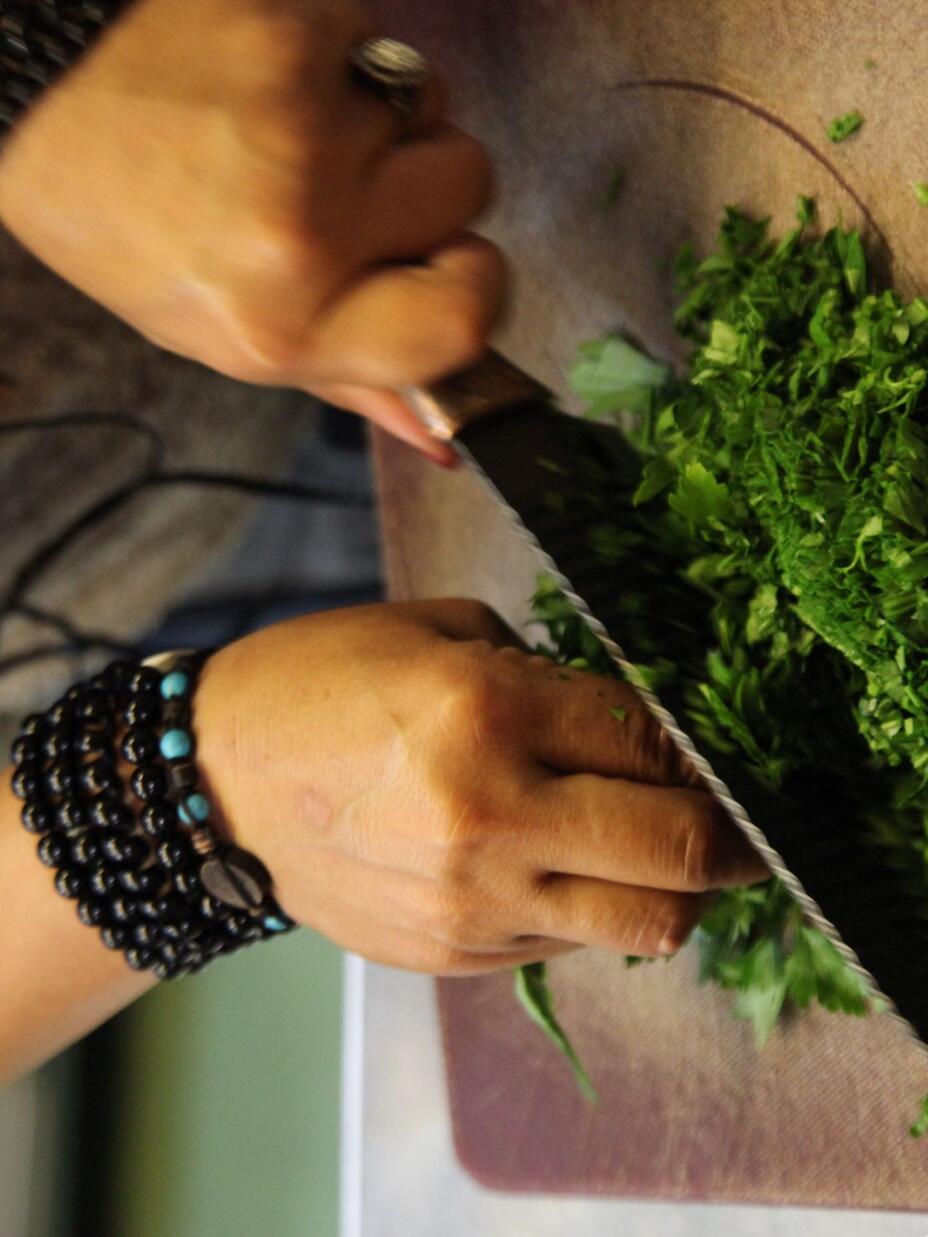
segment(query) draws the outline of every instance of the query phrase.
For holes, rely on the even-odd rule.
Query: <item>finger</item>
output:
[[[525,799],[526,814],[532,821],[532,844],[546,871],[586,876],[643,887],[682,892],[700,892],[753,883],[769,878],[768,868],[744,836],[706,792],[685,788],[656,787],[626,780],[583,774],[545,778]]]
[[[448,598],[431,600],[421,603],[408,603],[412,606],[421,605],[425,616],[437,632],[445,638],[457,641],[485,641],[499,649],[510,647],[525,648],[521,638],[487,603],[471,598]]]
[[[333,384],[316,384],[314,393],[326,401],[361,415],[371,422],[380,426],[396,437],[412,446],[442,467],[451,468],[458,466],[459,458],[452,447],[434,438],[419,418],[396,391],[337,383]]]
[[[582,877],[557,875],[541,881],[528,928],[542,935],[636,955],[655,956],[679,951],[704,913],[711,896],[647,889]]]
[[[552,664],[548,667],[535,666],[535,673],[527,674],[523,698],[527,716],[533,719],[528,742],[538,761],[563,772],[589,772],[671,786],[700,785],[699,775],[628,683],[579,670],[570,670]]]
[[[314,896],[313,913],[307,924],[343,947],[376,963],[433,975],[460,976],[487,974],[557,957],[576,951],[580,947],[577,943],[534,935],[495,951],[478,951],[453,945],[427,934],[385,923],[367,910],[327,892]]]
[[[505,264],[499,250],[491,242],[467,233],[419,266],[401,265],[389,266],[364,273],[321,312],[305,350],[306,387],[327,381],[390,389],[426,384],[478,361],[503,308],[506,285]]]
[[[377,166],[387,153],[408,142],[412,143],[428,138],[443,128],[447,122],[449,92],[446,81],[440,74],[433,72],[421,89],[409,113],[405,114],[381,94],[358,78],[356,73],[350,70],[346,76],[346,87],[338,122],[344,132],[348,133],[362,170],[369,174]]]
[[[429,140],[406,143],[395,147],[378,163],[369,183],[370,214],[365,229],[374,256],[380,259],[420,258],[454,239],[480,215],[491,200],[493,189],[493,169],[487,150],[475,137],[449,126]]]

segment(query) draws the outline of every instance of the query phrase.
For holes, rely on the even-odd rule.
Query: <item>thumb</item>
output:
[[[412,446],[434,462],[446,468],[453,468],[458,464],[459,458],[453,448],[433,437],[417,415],[396,391],[350,384],[314,384],[313,392],[322,399],[359,415],[383,428],[396,437]]]

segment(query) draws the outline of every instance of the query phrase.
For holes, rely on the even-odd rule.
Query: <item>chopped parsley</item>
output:
[[[922,206],[928,206],[928,182],[912,182],[914,194]]]
[[[864,116],[858,111],[854,110],[834,119],[827,127],[827,136],[834,143],[843,142],[859,129],[864,124]]]
[[[616,611],[634,636],[636,669],[658,693],[668,686],[683,703],[681,719],[707,747],[736,757],[773,794],[810,775],[833,778],[855,805],[860,831],[849,844],[870,845],[928,895],[928,400],[928,300],[870,289],[864,248],[857,232],[835,227],[813,237],[814,202],[799,198],[796,228],[775,242],[766,223],[727,209],[715,251],[702,261],[687,247],[678,259],[677,331],[692,344],[688,373],[680,378],[615,336],[583,344],[570,378],[592,415],[635,424],[625,435],[638,456],[639,474],[630,484],[581,459],[562,493],[566,507],[591,502],[596,514],[589,546],[616,581]],[[859,1017],[880,1007],[828,939],[812,926],[778,880],[721,892],[697,928],[702,980],[733,992],[733,1013],[749,1022],[760,1047],[785,1011],[812,1005]],[[616,673],[605,652],[552,580],[544,578],[533,599],[534,615],[547,626],[552,657],[608,676]],[[928,1096],[911,1134],[928,1133]]]

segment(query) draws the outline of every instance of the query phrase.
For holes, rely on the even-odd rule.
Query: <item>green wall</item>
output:
[[[161,985],[124,1015],[128,1041],[125,1096],[115,1132],[118,1159],[110,1232],[144,1237],[337,1237],[341,953],[332,944],[304,929],[220,961],[197,976]]]

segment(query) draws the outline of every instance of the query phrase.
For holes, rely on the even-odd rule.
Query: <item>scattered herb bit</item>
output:
[[[874,70],[877,66],[877,62],[875,59],[868,57],[863,61],[863,67],[868,70]]]
[[[582,344],[578,351],[578,359],[570,374],[571,385],[587,402],[589,415],[597,417],[619,412],[639,413],[647,410],[654,395],[667,381],[668,367],[644,355],[625,340],[614,337]]]
[[[574,1078],[582,1093],[593,1103],[598,1097],[592,1083],[575,1050],[555,1017],[551,993],[546,980],[546,963],[538,962],[521,966],[515,973],[515,990],[517,997],[531,1019],[555,1044],[569,1062]]]
[[[612,174],[608,182],[607,187],[602,200],[602,208],[604,212],[608,212],[615,205],[625,181],[625,173],[621,170],[616,169]]]
[[[923,206],[928,206],[928,182],[912,182],[913,191],[919,202]]]
[[[827,136],[834,143],[843,142],[860,128],[864,122],[864,117],[860,112],[855,110],[834,119],[827,127]]]
[[[817,210],[815,200],[811,197],[803,195],[799,195],[797,199],[796,216],[799,223],[803,225],[811,223],[815,219]]]
[[[920,1111],[915,1121],[909,1128],[909,1135],[913,1138],[919,1138],[928,1133],[928,1094],[920,1102]]]
[[[625,709],[618,706],[614,706],[609,709],[610,714],[617,722],[624,722],[627,716],[627,712]]]

